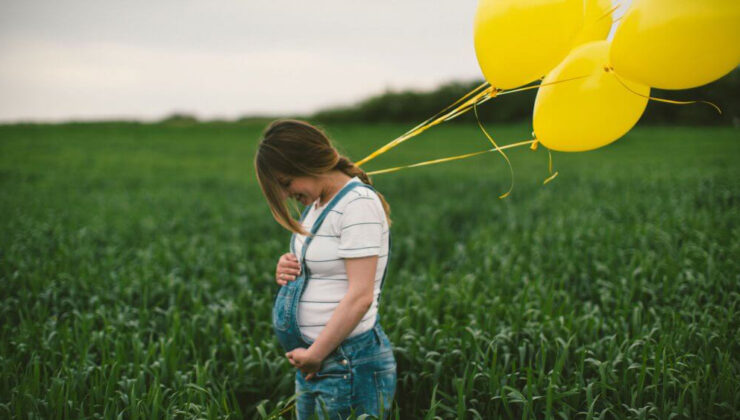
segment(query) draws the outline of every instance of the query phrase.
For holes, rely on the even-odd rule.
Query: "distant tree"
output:
[[[185,113],[176,112],[171,114],[158,122],[161,124],[170,125],[189,125],[198,124],[198,119],[194,115]]]

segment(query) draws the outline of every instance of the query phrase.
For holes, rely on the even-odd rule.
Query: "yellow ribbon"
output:
[[[510,194],[513,189],[514,183],[514,175],[513,168],[509,159],[505,152],[498,146],[494,140],[485,129],[480,120],[478,114],[477,109],[477,105],[473,106],[475,116],[479,127],[484,134],[492,144],[496,150],[500,152],[500,153],[506,161],[510,171],[511,177],[511,181],[509,190],[505,193],[499,196],[499,200],[505,198]]]
[[[579,79],[591,76],[586,75],[552,82],[545,84],[541,83],[514,89],[503,91],[490,86],[486,81],[469,92],[459,99],[436,114],[380,148],[354,164],[358,167],[404,142],[434,126],[450,120],[468,111],[475,106],[484,103],[493,98],[508,94],[515,93]]]
[[[618,8],[622,6],[621,2],[616,2],[618,3],[611,8],[611,9],[606,12],[595,21],[591,24],[598,22],[607,17],[612,15]]]
[[[537,140],[527,140],[495,148],[466,154],[443,158],[426,161],[413,164],[394,167],[375,171],[367,172],[367,175],[376,175],[398,171],[404,169],[430,165],[440,163],[463,159],[483,154],[526,145],[531,144]]]
[[[558,172],[553,173],[552,155],[550,150],[547,148],[548,154],[548,169],[549,177],[543,181],[543,185],[548,183],[558,176]],[[539,141],[537,140],[534,132],[532,132],[532,135],[535,139],[533,143],[531,144],[530,149],[536,151],[539,145]]]
[[[477,106],[489,100],[498,96],[525,91],[542,87],[590,77],[590,74],[546,83],[540,83],[504,91],[493,87],[485,82],[475,88],[453,103],[392,141],[381,147],[354,164],[360,166],[411,138],[434,126],[450,120],[468,111],[472,108],[474,112],[478,126],[494,147],[492,149],[444,158],[435,159],[417,163],[368,172],[367,175],[375,175],[393,172],[405,169],[424,166],[467,158],[494,151],[498,151],[505,159],[509,168],[511,176],[511,182],[509,190],[498,197],[505,198],[513,191],[514,181],[514,173],[510,160],[502,150],[529,144],[532,150],[537,150],[539,142],[535,139],[499,147],[490,134],[486,130],[478,117]],[[552,157],[548,149],[549,159],[549,170],[550,176],[544,181],[545,185],[557,176],[558,172],[552,173]]]
[[[469,110],[472,105],[478,103],[483,98],[487,99],[496,95],[498,90],[491,87],[486,81],[447,107],[397,138],[388,143],[361,160],[355,163],[358,167],[411,138],[423,132],[432,127],[456,117]]]
[[[721,115],[722,111],[717,105],[711,102],[702,100],[684,101],[673,100],[644,95],[631,89],[627,84],[625,84],[612,67],[606,67],[604,71],[610,72],[614,75],[616,80],[626,89],[630,92],[634,94],[647,99],[650,100],[677,105],[688,105],[698,103],[703,103],[708,105],[712,107]]]
[[[557,171],[553,173],[552,155],[550,150],[548,148],[548,158],[549,162],[548,165],[548,169],[550,176],[546,179],[543,181],[543,185],[545,185],[551,181],[556,177],[558,176],[558,172]]]

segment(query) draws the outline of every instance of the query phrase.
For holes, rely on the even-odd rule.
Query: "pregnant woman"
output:
[[[396,384],[396,365],[390,342],[379,323],[378,304],[389,261],[391,245],[389,207],[383,196],[374,189],[368,176],[345,157],[340,155],[323,132],[308,123],[292,120],[281,120],[273,123],[266,129],[255,156],[255,168],[260,185],[272,213],[277,222],[293,233],[290,244],[291,252],[281,256],[276,267],[276,280],[280,287],[273,309],[273,324],[276,335],[292,365],[296,367],[297,419],[307,419],[315,414],[322,418],[343,419],[352,414],[366,414],[384,418],[388,415]],[[305,205],[300,222],[292,217],[286,202],[290,197]]]

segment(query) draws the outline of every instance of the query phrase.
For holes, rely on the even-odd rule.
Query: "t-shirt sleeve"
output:
[[[342,258],[355,258],[376,255],[380,256],[384,213],[373,197],[358,197],[349,202],[345,208],[339,222],[340,236],[340,242],[337,251],[337,255]]]

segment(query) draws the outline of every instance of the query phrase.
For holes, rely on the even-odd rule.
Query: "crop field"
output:
[[[602,150],[578,154],[552,153],[558,177],[546,185],[548,152],[517,149],[510,152],[516,182],[510,198],[498,199],[508,188],[511,176],[501,156],[491,153],[467,160],[374,176],[375,184],[392,206],[393,249],[380,312],[398,362],[398,383],[392,418],[732,419],[740,416],[740,130],[735,128],[644,127]],[[289,234],[272,219],[255,179],[252,158],[263,125],[215,123],[186,126],[124,123],[0,126],[0,418],[37,419],[292,418],[293,371],[272,333],[270,310],[277,287],[272,276],[278,256],[288,250]],[[366,164],[368,170],[490,148],[476,126],[447,124],[429,131]],[[350,158],[358,160],[409,128],[401,125],[337,125],[327,130]],[[501,145],[528,139],[530,126],[488,126]]]

